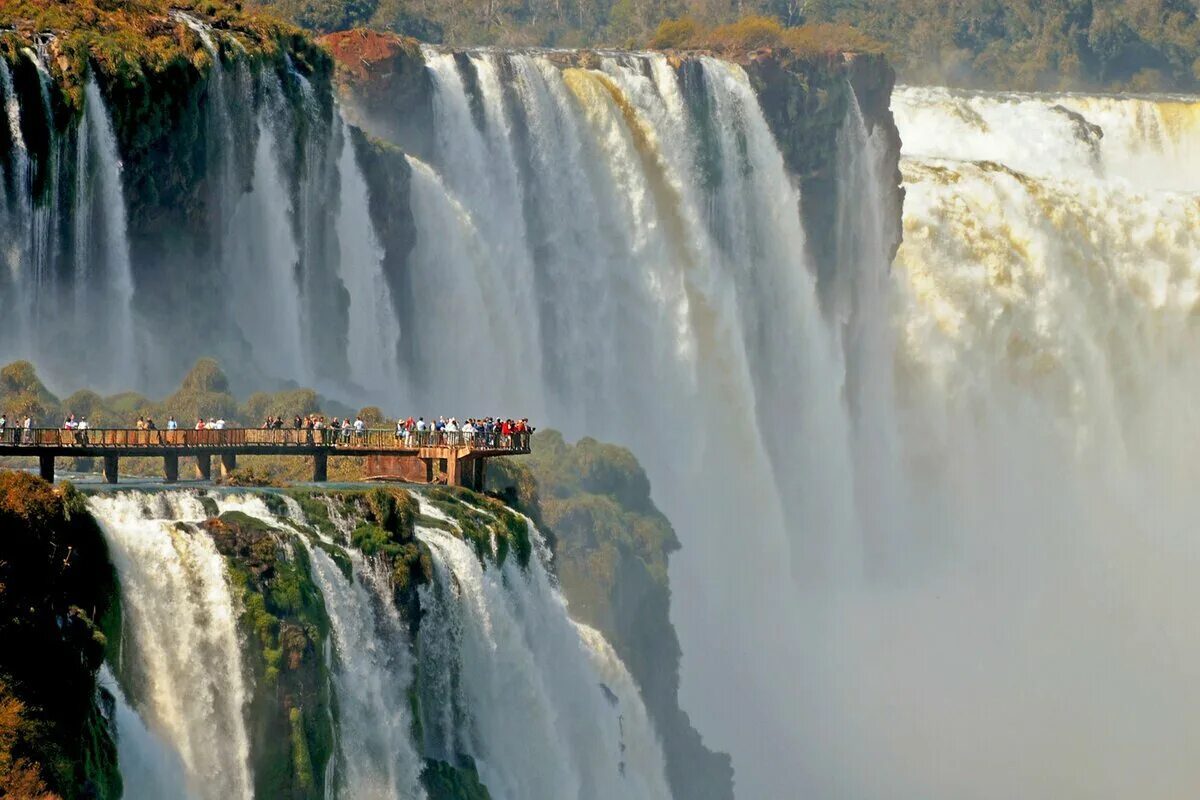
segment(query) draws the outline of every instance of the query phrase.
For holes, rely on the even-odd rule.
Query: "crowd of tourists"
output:
[[[492,417],[467,419],[460,423],[455,417],[431,419],[409,417],[396,421],[393,439],[404,447],[443,445],[462,445],[480,448],[501,449],[527,449],[533,429],[526,418],[518,419]],[[348,444],[367,437],[369,429],[362,416],[326,419],[323,414],[295,415],[290,422],[279,416],[269,415],[260,427],[265,430],[292,430],[308,444]],[[0,412],[0,444],[32,444],[36,424],[29,414],[19,419]],[[68,414],[61,425],[78,444],[87,444],[90,425],[86,416]],[[194,427],[195,431],[224,430],[229,426],[225,419],[197,417]],[[144,431],[161,431],[151,416],[138,416],[135,430]],[[181,427],[174,416],[169,416],[165,428],[168,432],[177,430]]]
[[[517,420],[488,417],[481,419],[467,419],[461,425],[455,417],[448,418],[442,417],[426,422],[422,416],[414,420],[411,416],[396,423],[395,438],[407,446],[435,444],[462,445],[501,449],[526,448],[533,429],[525,418]]]
[[[528,437],[533,431],[527,419],[471,418],[460,424],[455,417],[427,421],[422,417],[410,417],[396,421],[393,440],[407,447],[438,445],[460,445],[504,449],[528,446]],[[368,436],[368,426],[361,416],[329,419],[322,415],[314,414],[305,416],[296,415],[290,422],[279,416],[269,415],[261,427],[265,430],[287,430],[303,431],[307,443],[335,444],[339,442],[348,444]]]

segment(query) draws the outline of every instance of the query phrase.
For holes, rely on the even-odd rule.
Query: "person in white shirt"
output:
[[[175,418],[172,416],[168,418],[167,426],[168,431],[174,431],[178,429],[178,424]]]
[[[225,430],[226,422],[223,418],[219,418],[215,423],[214,427],[218,430]]]
[[[360,416],[355,418],[354,425],[354,429],[356,436],[360,437],[364,435],[365,429],[365,423]]]
[[[90,428],[86,417],[81,417],[76,428],[76,441],[81,444],[87,444],[88,440],[87,435],[87,430]]]

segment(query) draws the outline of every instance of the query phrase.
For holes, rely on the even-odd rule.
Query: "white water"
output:
[[[422,763],[413,746],[407,692],[412,679],[412,666],[406,634],[392,606],[390,586],[383,584],[384,593],[372,593],[375,587],[364,581],[373,569],[357,552],[353,556],[355,579],[348,582],[330,556],[319,548],[308,546],[314,578],[322,593],[333,630],[336,656],[334,677],[339,723],[338,737],[344,754],[339,766],[340,796],[368,800],[395,800],[425,797],[419,779]]]
[[[4,248],[3,256],[15,302],[13,308],[16,324],[9,335],[17,337],[19,349],[27,351],[31,346],[31,313],[36,286],[34,279],[35,266],[28,254],[31,248],[25,232],[32,230],[31,219],[33,208],[30,180],[30,158],[21,125],[21,109],[19,97],[15,93],[11,70],[6,60],[0,57],[0,90],[4,97],[4,108],[9,137],[13,144],[9,178],[14,186],[15,196],[8,197],[5,205],[7,234],[2,241]]]
[[[538,554],[523,573],[510,557],[503,568],[483,567],[471,546],[443,530],[418,529],[418,536],[433,552],[437,586],[421,588],[422,603],[428,614],[421,630],[422,671],[434,680],[422,693],[423,710],[438,746],[471,756],[492,796],[498,800],[575,798],[594,800],[613,798],[669,798],[661,749],[634,686],[610,652],[570,621],[563,599],[551,583]],[[620,701],[611,705],[600,684],[608,680]],[[530,527],[541,551],[540,535]]]
[[[127,798],[178,798],[182,800],[190,800],[196,796],[189,791],[184,767],[178,755],[166,741],[148,729],[141,717],[128,701],[109,665],[105,664],[100,669],[98,684],[112,695],[114,703],[111,727],[117,742],[118,758],[123,786],[123,796]]]
[[[341,203],[336,224],[340,249],[341,278],[349,294],[349,327],[347,347],[352,379],[367,390],[369,398],[374,402],[387,403],[402,385],[397,345],[401,337],[400,324],[383,268],[384,251],[377,238],[371,220],[367,183],[355,155],[348,125],[342,123],[342,148],[338,166],[342,179]]]
[[[1179,672],[1199,663],[1185,582],[1198,557],[1185,531],[1196,511],[1187,482],[1197,435],[1194,307],[1198,296],[1197,105],[1193,100],[954,94],[934,89],[901,89],[895,103],[906,150],[906,241],[890,273],[885,140],[852,109],[839,144],[838,268],[825,314],[818,310],[791,183],[742,71],[710,60],[702,64],[705,117],[692,118],[696,87],[683,86],[665,61],[651,56],[604,60],[597,71],[561,70],[539,55],[472,55],[473,83],[450,58],[431,59],[439,151],[431,166],[473,230],[506,255],[490,264],[506,286],[536,288],[536,315],[513,315],[525,332],[501,337],[486,316],[463,335],[535,345],[519,382],[499,380],[489,389],[502,405],[543,402],[556,428],[629,444],[647,468],[657,501],[679,532],[685,548],[672,559],[673,617],[683,643],[683,703],[711,746],[733,752],[739,797],[1087,797],[1178,796],[1198,778],[1184,754],[1196,728],[1184,715],[1194,691]],[[497,95],[492,75],[501,61],[518,102]],[[418,248],[445,247],[419,226]],[[427,252],[417,270],[446,261]],[[511,182],[510,151],[520,167]]]
[[[905,239],[886,293],[896,347],[897,433],[906,482],[881,477],[876,494],[902,506],[910,520],[893,528],[876,578],[825,603],[825,633],[811,638],[812,650],[829,654],[804,665],[811,694],[805,768],[818,775],[817,796],[966,798],[1183,796],[1200,778],[1189,752],[1200,728],[1187,710],[1198,698],[1191,674],[1200,664],[1192,580],[1200,555],[1191,531],[1197,508],[1188,477],[1196,441],[1195,307],[1200,240],[1196,235],[1199,185],[1190,154],[1200,145],[1200,104],[1193,101],[952,93],[938,89],[903,89],[894,102],[905,147]],[[1099,139],[1054,107],[1070,108],[1104,129]]]
[[[549,550],[534,529],[535,555],[525,572],[510,558],[504,568],[483,567],[470,546],[443,531],[422,530],[419,535],[433,548],[437,585],[422,588],[421,689],[426,756],[456,762],[461,752],[474,758],[493,798],[608,800],[613,797],[668,799],[661,746],[632,678],[599,633],[573,623],[543,564]],[[206,531],[194,525],[208,516],[196,494],[121,492],[92,498],[89,503],[105,534],[121,581],[124,619],[120,684],[105,666],[101,682],[115,698],[114,721],[127,797],[250,798],[254,794],[245,716],[251,689],[240,657],[237,615],[222,561]],[[354,577],[348,580],[328,554],[305,539],[308,523],[298,506],[290,505],[284,518],[276,518],[259,495],[222,493],[215,498],[221,513],[237,511],[275,526],[282,538],[305,547],[332,627],[331,667],[338,757],[329,766],[326,796],[387,800],[418,800],[425,796],[419,778],[424,763],[413,734],[409,691],[414,669],[406,625],[395,606],[388,568],[350,549]]]
[[[263,77],[260,88],[268,98],[257,118],[259,134],[253,160],[253,182],[249,192],[236,196],[224,257],[233,288],[234,314],[256,357],[272,374],[295,376],[301,381],[310,375],[302,335],[301,300],[297,269],[299,250],[291,228],[292,207],[279,164],[279,135],[271,120],[281,114],[282,96],[276,78]]]
[[[184,767],[189,793],[198,798],[251,800],[254,784],[249,763],[249,741],[244,714],[250,693],[241,657],[236,605],[230,591],[223,561],[207,533],[179,523],[196,522],[208,517],[196,497],[182,492],[152,494],[126,492],[92,498],[88,505],[102,527],[121,583],[124,635],[122,668],[147,727],[174,749]]]
[[[750,609],[790,609],[798,606],[794,574],[852,574],[862,569],[859,537],[845,534],[856,518],[849,414],[841,399],[846,378],[839,333],[824,324],[806,258],[797,195],[743,71],[708,59],[691,91],[703,93],[710,116],[693,119],[685,88],[664,58],[652,56],[605,60],[598,71],[561,70],[539,55],[473,57],[482,108],[482,130],[471,116],[466,87],[450,58],[431,58],[439,157],[432,166],[482,238],[504,255],[489,262],[492,279],[507,287],[527,287],[538,299],[534,314],[507,314],[503,323],[522,327],[515,336],[481,315],[462,335],[505,343],[515,351],[534,341],[517,374],[500,374],[486,389],[502,407],[545,407],[547,419],[573,436],[585,434],[630,445],[649,472],[656,499],[686,542],[672,561],[673,618],[683,642],[683,701],[711,745],[733,751],[742,797],[784,796],[796,787],[795,752],[803,743],[795,724],[794,668],[806,644],[790,620],[746,613]],[[436,252],[416,262],[415,284],[438,285],[441,265],[452,262],[442,236],[426,236],[419,221],[418,248]],[[488,59],[502,59],[513,76],[516,105],[497,95]],[[509,178],[508,151],[524,166],[514,187]],[[730,533],[736,531],[738,558],[729,558]],[[519,117],[525,134],[517,137],[513,117]],[[507,216],[524,205],[522,219]]]
[[[102,223],[103,253],[94,250],[89,254],[92,259],[103,258],[104,272],[100,275],[93,275],[89,289],[89,302],[98,304],[107,322],[104,338],[90,347],[86,355],[94,364],[98,362],[109,366],[108,376],[99,376],[93,385],[104,389],[115,390],[133,385],[140,373],[136,358],[134,339],[133,299],[134,288],[127,232],[127,221],[121,174],[122,168],[111,120],[94,78],[89,78],[85,88],[86,102],[89,106],[88,127],[97,161],[97,190],[94,199],[101,204],[99,216]]]

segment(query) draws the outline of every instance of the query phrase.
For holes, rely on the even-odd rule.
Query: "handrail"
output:
[[[333,450],[416,450],[429,447],[464,447],[472,451],[529,451],[530,432],[515,433],[510,435],[437,431],[397,432],[393,429],[297,429],[293,428],[273,429],[251,428],[148,430],[116,428],[91,428],[84,430],[57,428],[22,429],[10,426],[0,430],[0,447],[31,447],[150,448],[169,447],[214,449],[218,448],[321,447]]]

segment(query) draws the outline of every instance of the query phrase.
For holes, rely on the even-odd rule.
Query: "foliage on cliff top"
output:
[[[1190,0],[969,0],[898,0],[867,2],[860,0],[819,0],[821,18],[848,23],[893,45],[898,72],[905,81],[1011,89],[1196,90],[1200,85],[1200,7]]]
[[[115,771],[115,748],[103,732],[95,702],[94,671],[103,659],[107,642],[99,622],[116,607],[116,583],[104,540],[78,492],[68,483],[56,488],[27,473],[0,472],[0,625],[0,705],[16,715],[8,732],[0,731],[0,774],[5,759],[25,761],[26,790],[32,785],[34,763],[48,789],[68,799],[83,796],[114,798],[120,794],[120,780]]]
[[[211,61],[198,35],[171,11],[185,12],[235,38],[248,58],[273,60],[290,53],[302,71],[316,72],[328,70],[328,58],[299,28],[263,14],[244,10],[241,3],[216,0],[9,0],[0,4],[0,28],[11,28],[14,32],[0,35],[0,53],[15,59],[18,46],[32,46],[38,34],[50,34],[51,69],[62,78],[69,98],[79,105],[84,77],[90,62],[107,83],[118,82],[128,85],[144,80],[148,74],[163,74],[182,68],[206,69]]]
[[[663,20],[650,40],[650,46],[657,49],[712,51],[727,56],[737,56],[757,50],[770,49],[788,52],[800,58],[811,59],[836,56],[846,52],[869,53],[883,53],[886,49],[883,43],[847,25],[830,23],[813,23],[785,28],[777,19],[761,16],[748,16],[734,22],[715,26],[706,26],[690,17]]]

